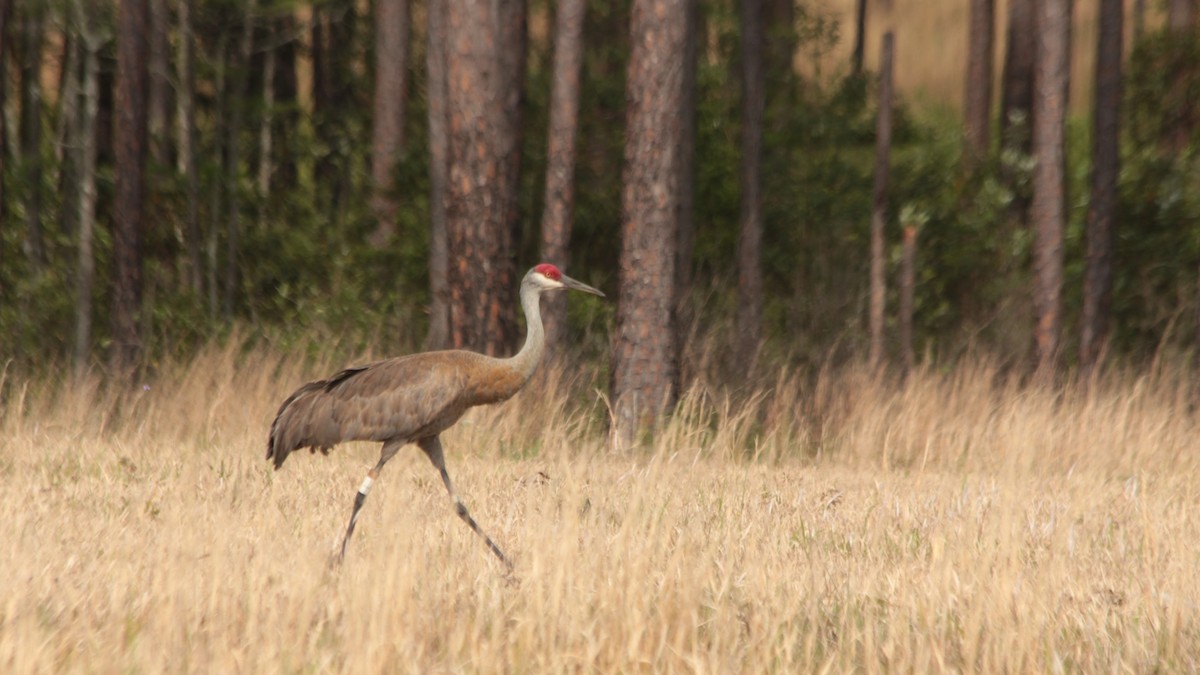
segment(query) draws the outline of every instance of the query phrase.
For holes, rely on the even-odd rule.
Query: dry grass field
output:
[[[378,455],[374,444],[343,445],[326,458],[297,455],[278,473],[263,459],[267,426],[280,399],[302,380],[335,367],[236,346],[209,350],[191,363],[166,367],[134,395],[105,394],[94,382],[75,387],[6,378],[0,435],[0,671],[7,673],[130,672],[866,672],[1194,671],[1200,668],[1200,540],[1197,421],[1186,379],[1176,374],[1124,375],[1054,393],[1010,381],[984,360],[949,373],[923,372],[902,386],[881,387],[853,369],[802,378],[785,373],[738,405],[698,388],[651,446],[621,457],[608,451],[599,421],[604,405],[587,379],[554,373],[502,406],[474,411],[445,437],[451,472],[475,516],[516,561],[512,579],[452,512],[436,474],[415,448],[390,463],[368,501],[344,567],[331,571],[325,563],[342,532],[356,486]]]

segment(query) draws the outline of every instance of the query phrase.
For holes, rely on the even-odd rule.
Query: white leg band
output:
[[[364,495],[368,494],[370,490],[373,483],[373,479],[368,475],[364,480],[358,491]]]

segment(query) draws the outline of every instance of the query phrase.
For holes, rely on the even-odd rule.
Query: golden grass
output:
[[[374,444],[343,445],[326,458],[297,455],[278,473],[263,460],[266,429],[277,404],[298,382],[342,364],[299,364],[280,355],[235,347],[212,349],[190,363],[166,368],[144,391],[112,396],[92,382],[73,388],[41,382],[7,381],[0,456],[0,672],[688,672],[1170,670],[1200,669],[1200,538],[1196,427],[1185,377],[1116,374],[1090,387],[1052,392],[1010,381],[984,359],[950,373],[921,372],[905,386],[881,386],[853,368],[809,378],[784,373],[743,402],[697,387],[651,447],[626,457],[610,454],[597,421],[603,406],[587,380],[554,373],[504,406],[475,410],[445,437],[451,473],[480,523],[516,561],[514,583],[451,510],[437,476],[415,448],[393,459],[370,496],[343,569],[331,573],[325,562],[341,534],[357,484],[378,455]]]

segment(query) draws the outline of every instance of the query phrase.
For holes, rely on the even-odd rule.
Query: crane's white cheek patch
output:
[[[373,483],[373,479],[368,475],[364,480],[359,489],[359,492],[365,496],[369,493]]]

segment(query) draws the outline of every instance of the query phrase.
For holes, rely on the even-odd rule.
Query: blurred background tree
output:
[[[643,94],[634,1],[506,0],[495,14],[468,0],[22,0],[0,0],[0,354],[10,368],[147,369],[236,330],[279,348],[403,351],[452,343],[504,354],[520,335],[514,293],[521,272],[545,254],[614,296],[609,302],[578,297],[555,322],[559,351],[606,370],[626,358],[610,339],[625,320],[671,341],[656,353],[675,393],[699,375],[736,386],[781,364],[804,368],[867,357],[870,245],[879,35],[896,34],[894,114],[883,250],[888,309],[880,358],[891,365],[923,359],[946,365],[970,350],[987,350],[1012,368],[1027,369],[1038,359],[1060,372],[1115,359],[1144,364],[1165,352],[1194,352],[1200,339],[1199,45],[1194,0],[1160,3],[1061,3],[1059,84],[1035,87],[1047,63],[1031,38],[1041,3],[1019,0],[930,3],[911,0],[683,0],[662,29],[685,36],[672,120],[633,133]],[[632,285],[647,268],[646,245],[674,259],[654,272],[666,310],[618,319],[646,303]],[[659,191],[630,167],[667,136],[671,190]],[[664,240],[631,245],[629,226],[646,224],[652,208],[663,212]],[[1062,93],[1054,120],[1042,120],[1034,91]],[[1051,187],[1047,224],[1035,226],[1030,208]],[[1034,277],[1034,260],[1059,261],[1059,273]],[[1056,315],[1035,312],[1034,288]]]

